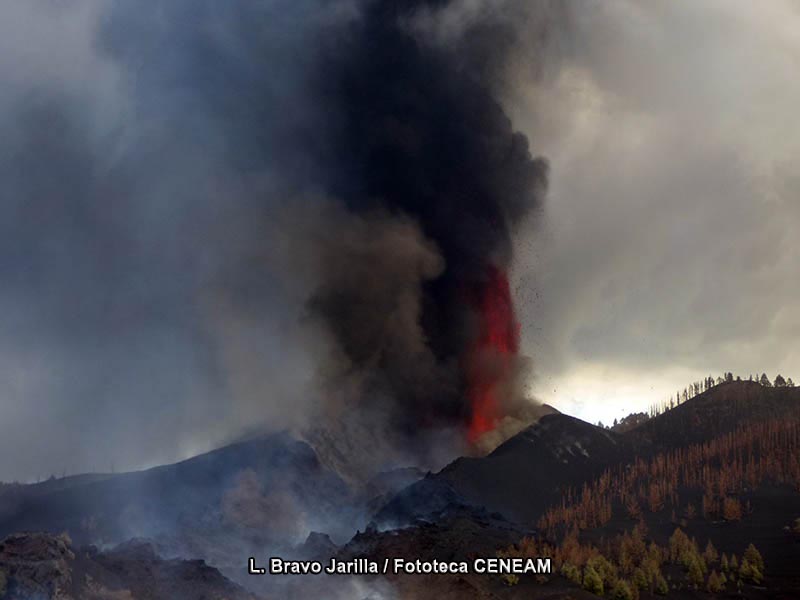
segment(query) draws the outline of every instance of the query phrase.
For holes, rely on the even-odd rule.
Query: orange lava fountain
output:
[[[512,374],[519,345],[519,335],[520,327],[515,315],[507,274],[497,267],[489,265],[486,282],[476,298],[475,307],[479,321],[478,335],[468,353],[468,395],[472,411],[467,432],[467,440],[473,444],[486,432],[493,430],[501,416],[501,400],[502,386]]]

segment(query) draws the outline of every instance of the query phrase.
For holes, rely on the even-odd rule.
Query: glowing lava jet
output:
[[[502,414],[501,405],[506,386],[513,375],[519,344],[519,325],[516,319],[507,274],[496,266],[490,265],[487,269],[485,282],[474,299],[474,307],[478,321],[477,335],[467,354],[467,380],[471,414],[467,432],[467,440],[473,444],[485,433],[494,429]]]

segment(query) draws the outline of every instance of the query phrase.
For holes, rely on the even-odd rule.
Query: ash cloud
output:
[[[0,479],[33,479],[53,473],[130,468],[174,460],[217,446],[246,428],[289,427],[326,437],[334,455],[361,455],[370,443],[349,445],[343,440],[401,437],[427,423],[403,406],[432,411],[445,454],[453,448],[464,413],[457,348],[471,333],[469,313],[456,310],[460,285],[479,284],[481,260],[506,264],[514,244],[512,272],[524,350],[537,358],[537,394],[563,408],[574,397],[579,414],[596,422],[611,405],[628,411],[709,372],[796,370],[798,173],[797,8],[786,0],[764,6],[742,1],[652,6],[626,0],[602,2],[337,2],[179,1],[150,3],[147,10],[126,2],[16,0],[0,7],[0,249],[0,451],[16,458],[0,464]],[[357,270],[370,285],[363,290],[399,325],[420,316],[416,329],[364,318],[347,300],[359,293]],[[541,163],[529,158],[517,129],[531,135],[531,154],[543,153],[552,165],[547,204],[541,209]],[[400,253],[382,289],[380,253]],[[405,379],[386,358],[398,356],[421,377]],[[335,422],[357,433],[343,437],[316,430]],[[429,398],[413,385],[428,378],[439,393]],[[527,214],[540,224],[535,233],[512,221]],[[351,245],[334,253],[337,227]],[[330,325],[340,318],[361,327],[339,331]],[[529,189],[539,190],[528,203],[513,203]]]
[[[401,431],[416,435],[420,428],[459,425],[469,416],[463,355],[475,336],[475,319],[469,299],[485,286],[490,264],[506,270],[511,263],[511,228],[540,206],[546,183],[546,162],[532,157],[526,137],[515,131],[494,94],[488,65],[500,65],[514,31],[500,23],[469,27],[445,44],[426,34],[419,22],[440,19],[449,2],[371,2],[332,44],[320,66],[319,99],[330,115],[323,133],[322,162],[330,167],[326,187],[358,219],[375,220],[376,228],[367,235],[381,235],[381,219],[388,215],[415,222],[420,231],[405,234],[417,246],[423,242],[440,256],[435,272],[403,269],[405,290],[396,287],[398,267],[403,267],[407,250],[373,247],[368,255],[344,235],[341,243],[321,251],[322,256],[342,255],[308,306],[329,328],[348,366],[365,376],[364,403],[387,400],[386,413]],[[479,48],[471,46],[473,35],[485,43]]]
[[[256,3],[155,3],[146,12],[128,4],[85,1],[72,4],[43,0],[2,6],[0,73],[6,83],[0,96],[0,196],[2,200],[2,312],[0,432],[4,452],[19,459],[1,464],[0,479],[28,480],[77,471],[127,469],[178,459],[207,450],[255,422],[283,428],[299,417],[309,394],[303,338],[287,325],[295,299],[290,284],[260,259],[271,250],[270,222],[262,217],[286,185],[275,173],[303,168],[282,138],[289,103],[300,121],[304,96],[298,90],[302,67],[292,58],[318,20],[340,18],[323,9],[309,16]],[[230,295],[252,302],[233,318],[223,300]],[[271,17],[280,16],[293,33],[282,38],[267,34],[281,27]]]
[[[443,430],[440,441],[426,441],[422,455],[451,444],[468,413],[460,354],[474,327],[464,295],[481,284],[486,264],[510,267],[513,224],[538,211],[545,185],[546,169],[508,119],[495,93],[515,33],[497,13],[489,20],[451,23],[461,3],[435,2],[156,2],[145,10],[123,2],[11,2],[2,7],[0,74],[7,83],[0,97],[0,161],[3,220],[2,287],[3,332],[0,375],[8,391],[0,404],[0,440],[21,459],[3,467],[0,478],[30,480],[53,473],[134,468],[188,456],[220,444],[248,428],[291,428],[316,435],[330,423],[407,444],[426,430]],[[389,462],[395,442],[390,441],[381,462]],[[334,436],[333,451],[343,452],[341,436]]]

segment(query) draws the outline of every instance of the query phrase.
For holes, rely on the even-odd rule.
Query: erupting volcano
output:
[[[504,61],[508,31],[501,26],[486,29],[481,20],[470,25],[456,38],[432,39],[428,27],[450,3],[439,0],[366,3],[359,18],[348,27],[347,42],[323,60],[316,81],[327,111],[337,117],[326,121],[319,150],[322,166],[311,173],[323,176],[318,186],[342,203],[342,210],[325,218],[319,235],[302,237],[324,242],[314,253],[323,263],[308,306],[330,344],[323,371],[327,388],[348,391],[348,414],[370,423],[364,428],[398,438],[395,446],[424,455],[426,438],[433,454],[443,446],[438,433],[462,431],[471,445],[518,411],[521,358],[517,354],[520,338],[506,271],[513,262],[513,237],[527,219],[536,217],[547,187],[547,162],[533,155],[527,138],[515,129],[494,89]],[[474,45],[474,39],[494,39],[498,43]]]
[[[513,374],[514,362],[519,347],[519,325],[516,319],[507,274],[496,266],[490,265],[487,269],[486,280],[476,299],[475,305],[478,321],[477,337],[468,352],[466,376],[471,413],[467,434],[468,441],[473,444],[485,433],[492,430],[502,416],[499,395],[503,393],[502,388]]]

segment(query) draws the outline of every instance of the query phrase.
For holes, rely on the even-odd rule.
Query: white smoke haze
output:
[[[355,19],[362,3],[250,3],[251,14],[218,4],[157,3],[150,12],[109,2],[8,1],[0,7],[0,480],[30,480],[60,472],[127,469],[176,460],[209,449],[253,429],[311,430],[358,393],[364,373],[350,370],[305,302],[325,278],[356,285],[364,280],[379,301],[393,307],[387,338],[401,365],[413,364],[419,385],[427,385],[425,348],[418,345],[418,287],[448,267],[414,222],[402,215],[376,216],[367,223],[340,207],[345,200],[295,186],[314,165],[290,134],[308,121],[308,138],[330,116],[305,92],[316,34]],[[595,422],[639,410],[699,376],[728,370],[800,376],[800,357],[794,340],[800,331],[800,9],[791,0],[651,3],[619,0],[545,3],[458,1],[442,14],[420,13],[409,25],[428,41],[465,52],[465,37],[477,23],[490,23],[507,31],[511,63],[501,68],[490,60],[484,65],[503,92],[504,109],[550,165],[550,188],[538,229],[516,230],[513,270],[524,352],[534,358],[536,397]],[[350,240],[349,249],[363,257],[390,251],[403,258],[380,281],[336,263],[348,255],[326,253],[333,230]],[[256,91],[243,83],[266,63],[270,74]],[[438,460],[453,450],[456,441],[431,450]],[[229,90],[242,104],[227,105],[217,90]],[[467,39],[476,48],[495,35]],[[386,454],[386,465],[408,458]]]

